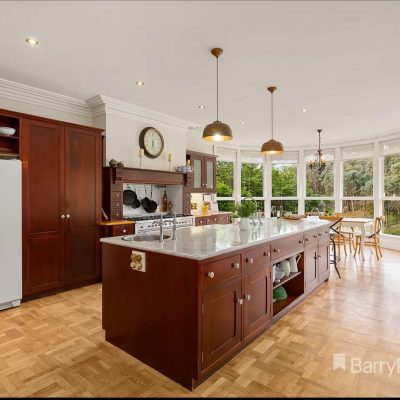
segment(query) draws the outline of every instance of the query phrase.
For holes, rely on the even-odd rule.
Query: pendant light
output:
[[[268,90],[271,94],[271,139],[263,144],[261,150],[262,155],[267,155],[280,154],[284,152],[283,146],[281,142],[274,140],[273,121],[273,94],[277,87],[268,87]]]
[[[317,129],[318,135],[318,149],[316,153],[315,152],[314,160],[309,163],[309,168],[313,170],[317,170],[320,174],[321,173],[323,172],[326,166],[326,161],[324,160],[322,151],[321,146],[321,135],[322,129]]]
[[[211,50],[211,54],[216,57],[217,63],[217,108],[216,106],[217,116],[216,121],[210,124],[205,127],[203,132],[203,136],[202,136],[205,141],[217,141],[215,142],[223,141],[227,141],[232,140],[232,132],[230,127],[226,124],[220,121],[219,120],[219,83],[218,66],[218,62],[219,56],[223,53],[223,49],[219,48],[214,48]]]

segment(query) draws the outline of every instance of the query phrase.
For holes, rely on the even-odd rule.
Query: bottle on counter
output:
[[[167,212],[168,210],[168,198],[166,192],[166,190],[164,190],[164,194],[162,200],[162,211]]]

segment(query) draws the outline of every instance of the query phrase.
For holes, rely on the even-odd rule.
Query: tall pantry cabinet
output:
[[[98,225],[101,220],[101,170],[102,166],[101,131],[102,130],[34,117],[23,117],[21,125],[21,158],[23,167],[23,297],[28,298],[60,290],[68,289],[99,280],[101,276]]]

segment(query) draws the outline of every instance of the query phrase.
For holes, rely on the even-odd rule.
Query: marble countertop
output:
[[[173,255],[175,256],[198,260],[202,260],[216,256],[267,242],[317,228],[323,226],[330,225],[329,221],[308,218],[300,221],[278,220],[274,218],[263,220],[263,225],[251,226],[250,231],[240,231],[238,224],[219,224],[204,226],[183,228],[177,229],[176,234],[177,240],[166,239],[164,243],[154,242],[145,242],[127,241],[121,240],[122,236],[105,238],[101,239],[101,242],[116,245],[128,247],[135,249]],[[164,234],[172,235],[172,230],[164,230]],[[158,235],[159,231],[150,233]]]

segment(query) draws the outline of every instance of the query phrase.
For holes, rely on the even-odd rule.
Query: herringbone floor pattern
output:
[[[90,396],[157,396],[161,397],[218,396],[400,396],[400,372],[395,371],[390,379],[387,372],[371,374],[366,373],[352,374],[347,371],[332,369],[333,353],[346,353],[346,357],[360,357],[363,361],[394,360],[400,356],[400,254],[385,250],[384,261],[378,262],[371,255],[364,264],[349,257],[340,267],[343,277],[340,281],[333,272],[331,280],[200,386],[192,393],[106,342],[101,327],[101,288],[100,284],[25,303],[19,308],[0,312],[0,397],[19,396],[51,397]]]

